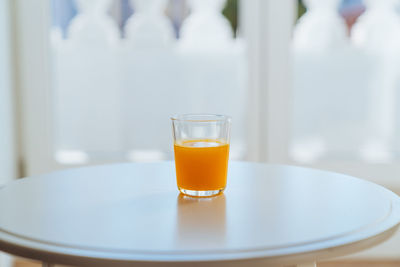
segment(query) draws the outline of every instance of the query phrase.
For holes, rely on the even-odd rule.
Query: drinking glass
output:
[[[229,152],[230,130],[231,118],[225,115],[205,114],[184,114],[171,117],[173,127],[174,147],[177,186],[181,193],[191,196],[204,197],[212,196],[222,193],[226,186]]]

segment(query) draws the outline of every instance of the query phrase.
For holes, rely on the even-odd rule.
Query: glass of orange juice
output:
[[[229,152],[230,128],[231,118],[223,115],[205,114],[184,114],[172,116],[175,161],[177,184],[179,191],[186,195],[200,197],[207,197],[216,195],[222,192],[226,187]]]

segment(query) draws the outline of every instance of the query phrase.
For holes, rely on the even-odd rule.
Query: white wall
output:
[[[11,51],[10,40],[11,42],[10,29],[10,0],[0,0],[0,187],[8,181],[16,177],[16,169],[14,148],[15,148],[14,142],[13,123],[12,114],[13,116],[12,85]],[[8,255],[0,252],[0,267],[7,267],[12,266],[12,258]]]
[[[13,116],[12,77],[11,52],[10,17],[10,0],[0,0],[0,78],[0,186],[16,176],[14,145],[14,133],[13,129],[14,125]]]

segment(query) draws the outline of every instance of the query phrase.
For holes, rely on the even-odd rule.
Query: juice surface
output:
[[[203,139],[199,140],[186,140],[174,143],[175,160],[177,180],[178,187],[182,189],[202,191],[224,189],[226,185],[227,169],[229,153],[229,144],[219,140],[207,139]]]

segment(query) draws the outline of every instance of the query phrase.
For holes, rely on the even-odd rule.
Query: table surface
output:
[[[291,264],[342,255],[372,246],[391,236],[398,226],[400,219],[400,201],[398,196],[381,186],[346,175],[298,167],[239,162],[229,162],[228,183],[225,193],[213,198],[191,198],[180,195],[176,187],[174,166],[172,162],[158,163],[128,163],[71,169],[14,181],[0,189],[0,250],[21,256],[57,263],[90,266],[126,266],[133,262],[140,266],[160,265],[171,266],[193,262],[210,265],[224,263],[256,263],[268,265]]]

